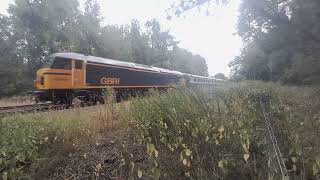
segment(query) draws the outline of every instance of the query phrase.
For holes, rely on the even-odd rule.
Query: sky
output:
[[[236,26],[238,15],[238,8],[241,0],[232,0],[227,6],[222,6],[208,5],[211,15],[207,15],[205,8],[201,10],[195,9],[186,12],[180,17],[175,17],[169,21],[166,17],[166,11],[176,0],[98,0],[101,7],[101,12],[104,19],[104,24],[128,24],[133,19],[137,19],[143,24],[148,20],[155,18],[160,22],[164,30],[169,30],[179,43],[179,47],[187,49],[193,53],[201,55],[206,59],[209,70],[209,74],[213,75],[217,73],[222,73],[229,75],[230,71],[227,64],[236,56],[240,54],[240,50],[242,46],[241,38],[236,33]],[[0,13],[5,13],[10,3],[15,2],[12,0],[0,0]]]

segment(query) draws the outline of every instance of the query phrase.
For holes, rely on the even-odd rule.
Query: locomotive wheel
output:
[[[103,93],[100,93],[97,97],[97,101],[101,104],[105,104],[105,100],[106,96],[105,93],[101,92]]]
[[[93,106],[97,104],[97,99],[95,94],[91,93],[92,94],[88,94],[85,99],[85,103],[89,106]]]
[[[33,103],[38,104],[40,101],[38,97],[39,96],[33,95],[31,95],[31,102],[35,102]]]
[[[83,101],[76,97],[74,98],[73,98],[72,102],[72,106],[75,107],[84,107],[84,102]]]

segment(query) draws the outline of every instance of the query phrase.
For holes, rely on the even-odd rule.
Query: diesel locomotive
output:
[[[113,88],[118,96],[119,97],[125,93],[140,92],[144,92],[153,88],[166,90],[166,89],[178,86],[209,85],[213,85],[223,80],[200,76],[192,75],[156,67],[133,63],[129,62],[125,62],[75,53],[57,53],[49,56],[44,67],[38,70],[34,84],[37,91],[34,92],[36,102],[45,102],[50,101],[56,104],[66,104],[71,105],[74,99],[79,99],[81,102],[94,104],[98,103],[104,103],[104,90],[108,87]]]

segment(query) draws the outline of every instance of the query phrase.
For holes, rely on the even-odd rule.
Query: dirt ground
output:
[[[57,150],[52,150],[50,158],[45,160],[40,166],[34,168],[33,177],[35,179],[120,179],[127,179],[129,174],[130,169],[127,162],[125,164],[125,156],[131,154],[133,163],[142,163],[148,158],[141,146],[132,144],[123,136],[123,132],[109,132],[104,135],[99,143],[91,143],[79,146],[67,147],[63,147],[63,149]]]

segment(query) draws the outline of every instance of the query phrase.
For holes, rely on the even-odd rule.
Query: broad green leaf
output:
[[[161,174],[159,168],[155,168],[153,172],[153,179],[160,179]]]
[[[135,166],[135,163],[134,162],[130,162],[131,166],[131,170],[132,172]]]
[[[186,156],[190,157],[189,156],[191,155],[192,151],[188,149],[185,149],[185,152]]]
[[[95,168],[96,168],[96,171],[100,171],[102,168],[102,166],[100,162],[99,164],[97,164]]]
[[[247,162],[247,161],[249,158],[249,154],[244,154],[244,156],[243,156],[246,162]]]
[[[2,174],[2,178],[3,180],[7,180],[8,178],[8,173],[7,172],[3,172]]]
[[[222,160],[221,159],[218,163],[218,167],[222,169],[223,169],[224,165],[224,161]]]
[[[293,171],[297,171],[297,166],[293,164],[293,168],[292,169]]]
[[[219,142],[216,138],[215,144],[216,142],[216,145],[219,145]]]
[[[292,162],[295,163],[297,162],[297,158],[295,157],[291,157]]]
[[[320,167],[320,156],[317,156],[315,159],[317,166]]]
[[[205,141],[208,142],[209,140],[209,136],[206,136]]]
[[[313,173],[313,175],[315,175],[319,173],[319,170],[317,164],[313,164],[313,169],[312,167]]]
[[[138,170],[138,177],[141,178],[143,173],[142,172],[141,170]]]
[[[157,150],[155,148],[154,150],[154,154],[156,158],[157,158],[159,154]]]
[[[185,159],[183,159],[183,163],[186,167],[187,163],[187,160]]]
[[[220,126],[218,130],[220,133],[224,132],[225,128],[224,130],[224,126]]]
[[[154,145],[150,143],[148,143],[147,146],[147,154],[151,157],[155,149]]]

